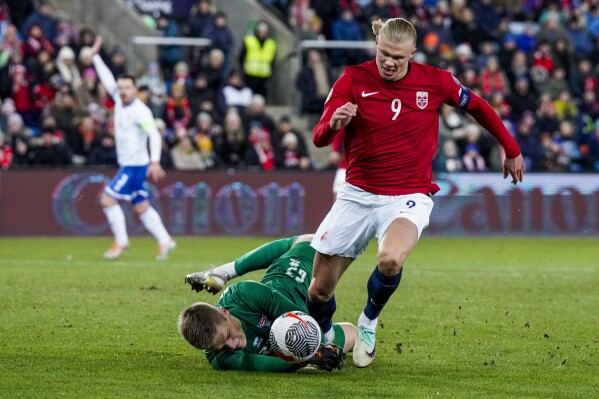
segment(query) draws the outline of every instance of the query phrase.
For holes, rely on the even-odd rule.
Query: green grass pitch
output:
[[[262,238],[178,238],[178,248],[166,262],[154,262],[155,244],[150,238],[134,238],[132,249],[116,262],[103,261],[101,254],[110,245],[110,238],[0,239],[0,398],[296,398],[599,398],[599,243],[597,239],[448,239],[423,237],[406,265],[402,283],[379,318],[377,359],[370,368],[356,369],[349,358],[342,371],[331,373],[307,370],[291,374],[264,374],[244,372],[214,372],[202,354],[189,346],[177,335],[176,320],[181,309],[194,301],[216,302],[216,296],[191,291],[183,282],[185,274],[225,262],[266,241]],[[356,321],[366,299],[366,281],[375,263],[375,245],[352,264],[338,287],[336,320]],[[247,277],[259,279],[261,274],[255,273]]]

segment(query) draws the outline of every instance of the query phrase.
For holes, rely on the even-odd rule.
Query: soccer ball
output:
[[[306,313],[299,311],[293,311],[285,313],[277,318],[273,323],[270,330],[269,341],[271,348],[276,355],[285,360],[295,362],[302,362],[307,360],[315,354],[319,347],[321,340],[321,331],[319,326],[315,319]]]

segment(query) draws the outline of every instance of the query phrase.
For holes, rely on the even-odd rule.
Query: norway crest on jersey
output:
[[[416,104],[420,109],[424,109],[428,104],[428,98],[429,93],[425,91],[419,91],[417,92],[416,93]]]

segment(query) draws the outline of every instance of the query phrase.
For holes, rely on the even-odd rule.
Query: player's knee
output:
[[[101,197],[100,198],[100,202],[101,206],[105,208],[115,205],[117,202],[117,201],[105,193],[102,193]]]
[[[314,284],[314,280],[309,288],[308,292],[309,298],[312,302],[322,303],[328,301],[333,295],[333,291],[331,291],[322,286],[323,285]]]
[[[139,215],[140,215],[146,211],[150,206],[149,201],[145,200],[144,201],[137,203],[133,206],[135,212]]]
[[[381,271],[384,275],[391,276],[398,274],[400,272],[404,262],[409,254],[407,251],[400,251],[388,252],[384,251],[378,253],[378,266]]]

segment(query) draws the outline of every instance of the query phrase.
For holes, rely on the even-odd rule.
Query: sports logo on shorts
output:
[[[424,91],[420,91],[416,92],[416,104],[420,109],[424,109],[428,104],[428,92]]]
[[[328,234],[328,230],[324,232],[320,238],[320,241],[322,241],[326,240]]]

